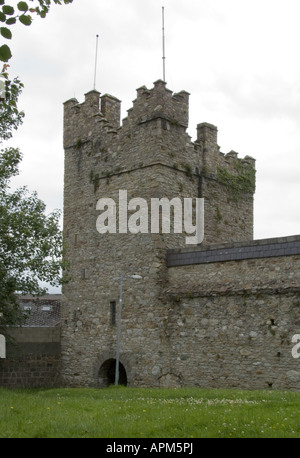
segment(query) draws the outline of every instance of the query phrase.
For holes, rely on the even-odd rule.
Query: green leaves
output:
[[[50,215],[46,215],[46,205],[40,200],[35,192],[30,194],[25,186],[11,193],[10,186],[10,179],[19,173],[19,166],[22,156],[19,150],[15,148],[7,148],[0,152],[0,280],[0,326],[21,324],[22,317],[14,312],[16,293],[31,294],[40,294],[45,291],[40,287],[41,282],[48,282],[55,286],[61,285],[62,255],[62,232],[59,227],[60,211],[54,211]]]
[[[1,78],[5,80],[6,90],[6,95],[5,99],[1,101],[0,108],[0,140],[7,140],[11,138],[13,134],[13,130],[15,130],[19,127],[22,122],[24,115],[24,113],[18,110],[17,105],[18,99],[23,89],[23,85],[20,80],[16,78],[12,81],[8,81],[8,75],[3,72]],[[2,48],[1,46],[0,52]]]
[[[25,187],[12,192],[10,188],[10,180],[19,173],[19,166],[22,156],[18,148],[10,148],[0,149],[0,326],[15,325],[20,325],[22,321],[22,316],[16,300],[18,293],[42,294],[41,283],[49,283],[57,287],[62,282],[61,273],[63,269],[62,256],[62,233],[60,229],[60,213],[56,211],[46,215],[46,206],[38,197],[36,193],[30,194]],[[1,83],[5,85],[5,95],[0,102],[0,144],[12,137],[12,133],[23,121],[24,113],[18,110],[17,102],[24,85],[16,78],[10,82],[7,71],[9,65],[4,63],[1,75]],[[19,22],[24,25],[29,26],[32,22],[32,18],[27,11],[38,14],[37,7],[29,10],[27,1],[19,1],[16,8],[6,4],[6,0],[0,0],[0,37],[11,41],[12,35],[10,27]],[[0,60],[7,63],[12,56],[10,47],[5,44],[0,47]],[[41,6],[41,13],[47,13],[52,0],[30,0]]]
[[[31,21],[31,16],[23,14],[28,11],[28,6],[26,2],[19,2],[17,6],[19,11],[23,12],[21,16],[15,15],[15,10],[13,6],[9,5],[5,5],[5,0],[0,0],[0,5],[3,5],[0,14],[0,22],[5,23],[6,26],[10,26],[14,25],[18,20],[25,25],[30,25],[32,20]],[[10,48],[6,45],[0,46],[0,61],[7,62],[11,59],[12,55]],[[4,26],[0,28],[0,35],[4,38],[10,40],[12,39],[12,33],[10,28]]]
[[[13,7],[8,5],[4,5],[2,8],[2,12],[6,15],[13,15],[14,13],[14,9]]]
[[[0,60],[4,62],[8,62],[8,61],[12,56],[10,49],[7,45],[2,45],[0,48]]]
[[[27,12],[28,10],[28,6],[26,2],[22,1],[21,1],[17,4],[17,9],[18,7],[19,11]]]
[[[49,11],[52,1],[56,4],[62,5],[61,0],[29,0],[36,3],[33,8],[29,8],[28,1],[19,1],[16,8],[8,4],[6,4],[6,0],[0,0],[0,5],[2,8],[0,11],[0,21],[6,25],[0,28],[0,34],[3,38],[8,39],[12,39],[12,31],[6,26],[12,26],[18,21],[26,26],[30,26],[32,22],[32,17],[28,12],[37,14],[44,19]],[[6,45],[0,47],[0,61],[4,62],[8,62],[12,56],[10,48]],[[64,0],[64,4],[72,3],[73,0]]]
[[[19,16],[19,21],[23,24],[27,26],[31,25],[32,19],[30,15],[23,15]]]
[[[1,27],[0,30],[1,35],[5,38],[7,39],[11,39],[12,38],[12,34],[10,30],[9,29],[5,27]]]
[[[29,8],[26,2],[22,1],[17,4],[17,8],[21,11],[24,13],[20,16],[19,17],[19,21],[23,24],[27,26],[31,25],[32,19],[30,15],[27,15],[23,14],[27,12]]]
[[[38,197],[36,193],[31,193],[24,187],[13,192],[8,192],[8,186],[0,186],[0,236],[1,240],[0,251],[0,292],[7,296],[14,292],[34,294],[41,294],[40,282],[50,282],[56,286],[60,283],[61,277],[62,234],[59,228],[59,212],[54,212],[49,215],[45,213],[46,206]],[[15,151],[6,151],[6,164],[10,168],[9,157],[15,162]],[[4,311],[0,296],[0,311]],[[15,163],[11,169],[15,169]],[[1,173],[5,172],[2,167]]]
[[[16,18],[10,18],[6,20],[6,24],[8,25],[12,25],[16,23]]]

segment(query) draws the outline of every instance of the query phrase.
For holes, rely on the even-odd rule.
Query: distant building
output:
[[[22,327],[51,327],[60,326],[61,322],[60,315],[61,298],[61,294],[51,294],[53,295],[48,295],[37,298],[29,295],[27,296],[21,296],[19,301],[20,307],[28,316]]]
[[[29,315],[25,322],[21,327],[11,327],[8,332],[6,358],[0,360],[0,386],[15,388],[20,387],[51,387],[60,385],[60,311],[61,295],[47,295],[43,297],[37,298],[30,296],[20,296],[20,308]]]

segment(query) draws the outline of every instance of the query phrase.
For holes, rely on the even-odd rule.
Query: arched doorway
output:
[[[100,387],[107,387],[114,384],[115,382],[116,359],[111,358],[111,359],[106,360],[101,366],[99,370],[98,377],[98,382]],[[119,385],[127,386],[127,376],[125,368],[121,362],[119,362]]]

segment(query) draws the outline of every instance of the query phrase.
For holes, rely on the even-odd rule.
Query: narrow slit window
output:
[[[111,301],[110,304],[110,317],[111,325],[115,325],[116,323],[116,301]]]

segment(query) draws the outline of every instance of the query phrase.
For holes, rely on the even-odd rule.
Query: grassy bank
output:
[[[273,438],[300,437],[300,393],[296,392],[189,389],[140,389],[120,387],[112,387],[104,389],[52,389],[12,390],[0,389],[0,438],[17,438],[22,437],[37,438],[54,437],[73,438],[89,437],[120,438],[217,438],[226,437],[253,438],[264,437]]]

